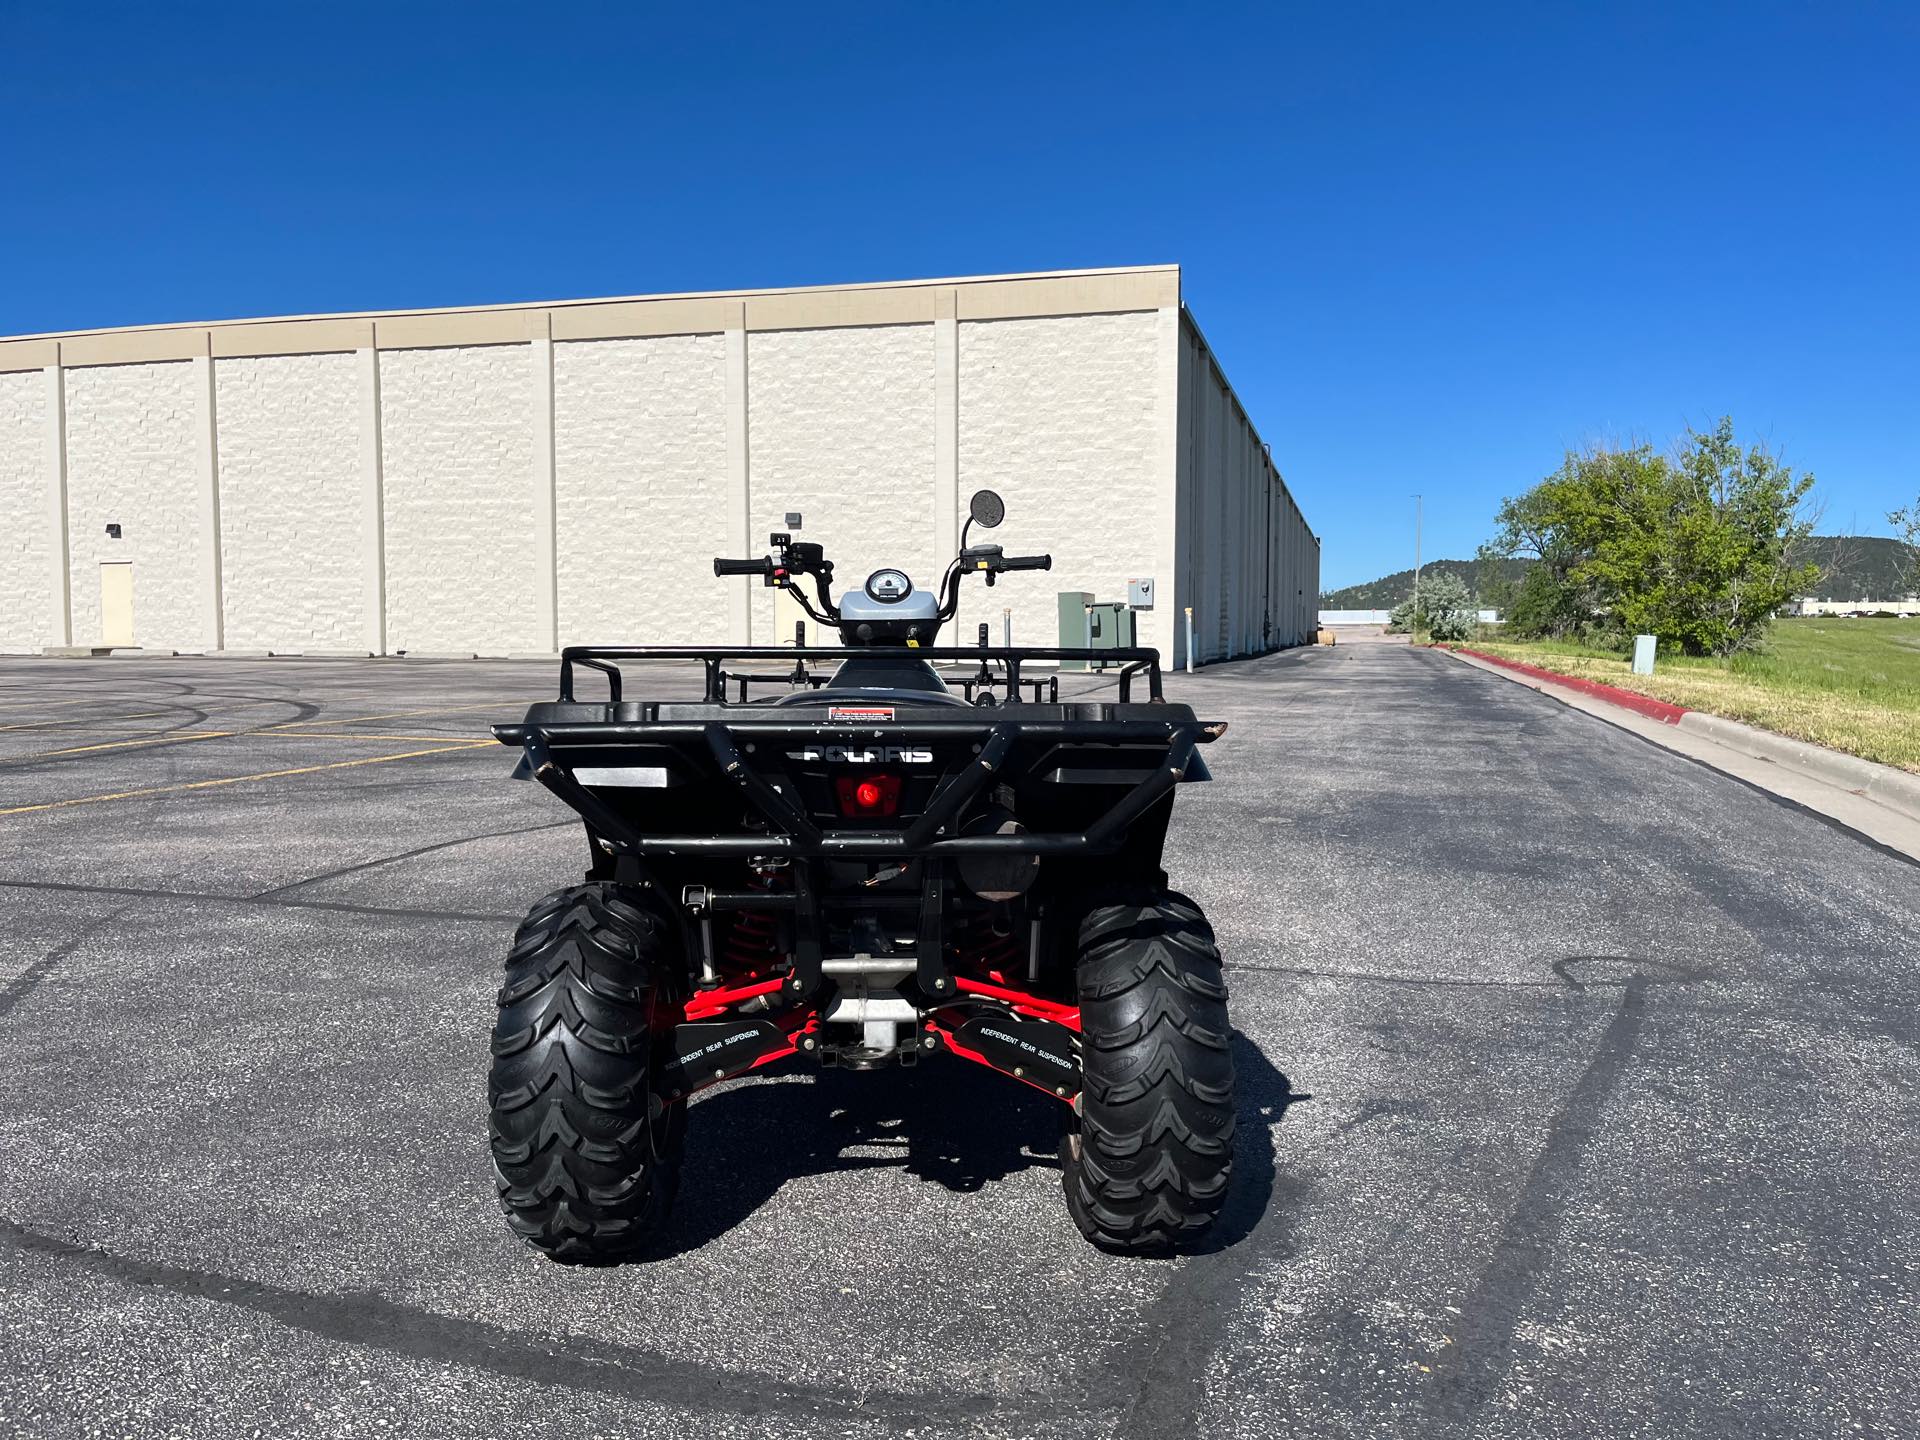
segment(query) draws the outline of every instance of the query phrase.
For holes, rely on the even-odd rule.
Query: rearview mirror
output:
[[[984,528],[995,528],[1002,523],[1005,513],[1004,501],[995,491],[983,489],[974,493],[970,502],[970,514],[972,522]]]

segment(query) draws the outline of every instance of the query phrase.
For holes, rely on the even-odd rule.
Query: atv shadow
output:
[[[1294,1090],[1290,1080],[1247,1035],[1236,1031],[1233,1040],[1237,1110],[1236,1149],[1232,1192],[1216,1226],[1196,1253],[1212,1253],[1235,1246],[1248,1238],[1267,1213],[1275,1198],[1278,1168],[1275,1132],[1293,1105],[1314,1099],[1314,1095]],[[1290,1185],[1286,1191],[1292,1196],[1299,1187]]]
[[[787,1077],[773,1083],[752,1082],[725,1087],[691,1108],[687,1151],[674,1221],[664,1241],[663,1256],[697,1249],[752,1215],[788,1181],[798,1176],[876,1168],[896,1168],[956,1192],[971,1192],[1033,1166],[1056,1167],[1061,1103],[1017,1082],[944,1058],[929,1066],[870,1074],[824,1069],[811,1079]]]
[[[750,1217],[796,1176],[891,1167],[958,1193],[970,1193],[1034,1166],[1057,1170],[1063,1106],[1036,1090],[973,1066],[942,1059],[927,1067],[869,1075],[831,1069],[727,1086],[691,1107],[689,1140],[674,1221],[653,1258],[666,1258],[700,1248]],[[1243,1241],[1267,1211],[1275,1190],[1276,1156],[1273,1132],[1291,1105],[1306,1099],[1247,1036],[1236,1034],[1234,1044],[1239,1113],[1234,1193],[1204,1251],[1224,1249]]]

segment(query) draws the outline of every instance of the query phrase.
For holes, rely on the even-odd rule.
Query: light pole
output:
[[[1417,628],[1419,613],[1419,594],[1421,571],[1421,546],[1422,496],[1416,493],[1413,497],[1416,501],[1416,531],[1413,603],[1413,616],[1410,626],[1410,636]]]

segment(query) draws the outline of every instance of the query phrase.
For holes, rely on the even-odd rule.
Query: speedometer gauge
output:
[[[881,569],[870,575],[865,584],[865,592],[874,601],[884,603],[896,603],[908,597],[913,591],[912,582],[906,574],[896,569]]]

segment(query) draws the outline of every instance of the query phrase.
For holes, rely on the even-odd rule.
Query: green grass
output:
[[[1756,725],[1920,773],[1920,619],[1835,619],[1820,617],[1776,621],[1763,648],[1725,661],[1660,654],[1654,676],[1632,676],[1626,655],[1592,647],[1548,641],[1520,642],[1493,636],[1472,646],[1556,671],[1598,680],[1683,705]]]

